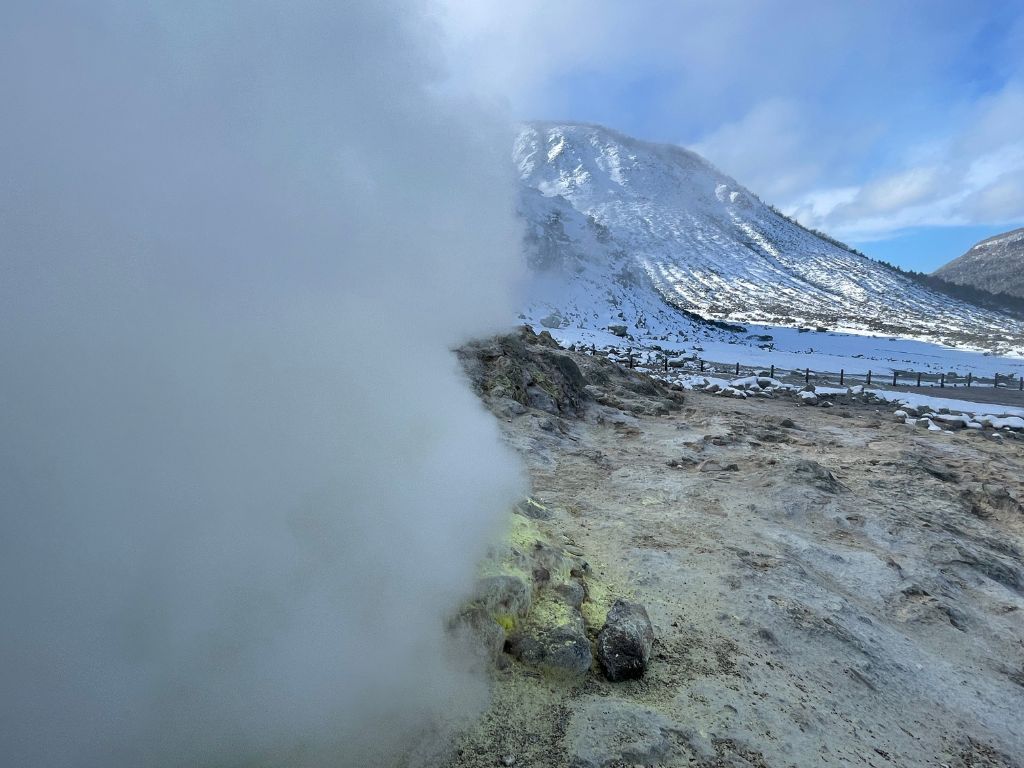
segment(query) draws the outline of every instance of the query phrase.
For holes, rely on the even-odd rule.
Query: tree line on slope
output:
[[[948,296],[986,309],[1006,313],[1018,318],[1024,319],[1024,298],[1001,292],[995,293],[973,286],[954,283],[932,274],[905,269],[883,260],[871,257],[821,231],[804,225],[795,219],[787,215],[771,204],[766,204],[771,211],[807,232],[835,246],[862,258],[869,259],[898,274],[916,283]]]

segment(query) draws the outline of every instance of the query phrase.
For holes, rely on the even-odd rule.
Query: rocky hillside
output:
[[[970,248],[966,253],[935,271],[935,275],[953,283],[971,286],[995,293],[1005,293],[1024,298],[1024,227],[980,241]]]
[[[459,350],[467,375],[528,471],[532,495],[511,514],[507,535],[481,569],[477,594],[459,618],[483,640],[492,693],[488,710],[452,745],[448,768],[622,768],[635,765],[706,768],[791,768],[813,766],[1020,768],[1024,745],[1019,716],[1024,709],[1024,442],[1013,429],[932,428],[907,423],[908,408],[893,414],[863,392],[817,389],[818,403],[772,385],[741,399],[709,388],[684,393],[602,356],[557,348],[550,336],[524,330],[514,336],[478,342]]]
[[[593,124],[531,123],[522,128],[513,153],[522,183],[520,208],[528,227],[528,249],[534,277],[523,319],[552,328],[597,328],[624,326],[631,335],[659,337],[691,328],[694,316],[730,321],[868,331],[1004,350],[1024,341],[1024,324],[1003,314],[962,302],[934,291],[791,221],[694,153],[674,146],[645,143]]]

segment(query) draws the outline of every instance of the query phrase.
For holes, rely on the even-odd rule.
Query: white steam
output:
[[[518,485],[516,466],[459,373],[450,348],[510,318],[517,249],[505,127],[475,108],[444,96],[428,15],[416,4],[370,0],[207,3],[7,0],[0,10],[0,654],[0,751],[6,764],[22,766],[137,766],[372,765],[393,759],[422,728],[477,701],[482,689],[452,660],[442,621],[471,583],[475,561]]]

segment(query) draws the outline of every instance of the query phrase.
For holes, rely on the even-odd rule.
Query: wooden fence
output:
[[[804,383],[828,384],[834,383],[843,386],[862,384],[866,386],[878,385],[953,388],[987,387],[991,388],[1014,389],[1024,392],[1024,378],[1011,374],[995,374],[991,377],[977,377],[971,372],[961,375],[954,372],[943,372],[937,373],[906,370],[895,370],[891,372],[846,372],[844,368],[839,371],[819,371],[808,368],[798,369],[777,367],[773,364],[765,367],[707,361],[697,357],[671,359],[663,353],[636,355],[628,348],[625,357],[619,354],[619,360],[631,368],[667,373],[671,370],[699,373],[720,374],[733,376],[752,375],[765,371],[770,377],[785,380],[803,379]],[[593,344],[589,351],[595,356],[599,352]],[[601,351],[600,354],[609,355],[608,351]]]

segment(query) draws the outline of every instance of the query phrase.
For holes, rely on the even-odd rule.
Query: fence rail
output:
[[[883,372],[869,370],[865,372],[823,371],[807,368],[799,369],[778,367],[773,364],[766,367],[708,361],[697,357],[687,358],[671,358],[663,353],[634,353],[631,348],[624,353],[615,353],[616,359],[631,368],[667,373],[671,370],[736,376],[757,374],[765,370],[771,378],[790,380],[802,378],[806,383],[829,384],[835,383],[843,387],[857,382],[866,386],[878,385],[950,388],[982,388],[1015,389],[1024,393],[1024,377],[1011,373],[1004,374],[996,373],[991,377],[975,376],[972,371],[962,375],[955,372],[942,372],[938,373],[899,369]],[[588,352],[594,355],[612,356],[610,350],[598,350],[592,344]]]

